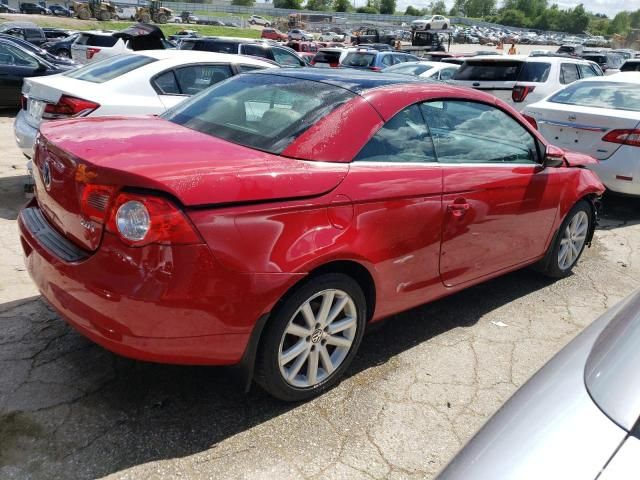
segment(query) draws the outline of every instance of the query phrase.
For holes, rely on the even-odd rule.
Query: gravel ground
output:
[[[308,403],[294,405],[277,402],[255,387],[247,396],[238,391],[229,372],[214,368],[162,366],[124,359],[95,346],[71,329],[42,302],[24,269],[16,224],[17,209],[24,201],[22,188],[25,161],[13,144],[11,113],[0,116],[0,310],[0,479],[49,479],[62,478],[159,479],[166,478],[223,479],[301,478],[390,479],[431,478],[499,406],[542,365],[598,315],[640,285],[640,202],[612,197],[605,200],[605,215],[594,241],[571,277],[554,283],[529,270],[516,272],[431,304],[398,315],[368,334],[347,378],[338,388]]]

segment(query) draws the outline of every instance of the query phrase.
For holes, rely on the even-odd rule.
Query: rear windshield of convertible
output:
[[[155,62],[156,59],[142,55],[128,54],[124,54],[94,62],[62,74],[65,76],[79,80],[95,83],[103,83],[135,70],[145,65]]]
[[[189,99],[163,114],[162,117],[172,122],[208,135],[267,152],[279,154],[294,140],[312,125],[354,96],[353,92],[337,87],[317,82],[273,75],[247,74],[225,81]]]

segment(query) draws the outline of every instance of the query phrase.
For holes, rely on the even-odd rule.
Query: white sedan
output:
[[[614,192],[633,195],[640,195],[640,73],[630,72],[608,76],[594,77],[576,82],[538,102],[527,106],[523,112],[530,122],[535,125],[549,142],[563,148],[588,154],[598,159],[599,163],[591,167],[598,175],[607,188]]]
[[[434,80],[450,80],[455,72],[461,67],[453,64],[431,61],[418,61],[416,62],[407,62],[394,65],[383,70],[384,73],[392,73],[416,76],[422,78]]]
[[[426,17],[421,19],[415,20],[411,23],[411,29],[414,30],[446,30],[451,24],[449,19],[441,15],[434,15],[431,17]]]
[[[190,96],[234,75],[247,71],[268,68],[278,68],[273,63],[242,55],[180,50],[151,50],[139,52],[133,52],[104,59],[63,74],[25,79],[22,91],[25,101],[13,124],[16,142],[25,155],[31,158],[35,138],[42,121],[92,116],[121,115],[149,115],[162,113]]]

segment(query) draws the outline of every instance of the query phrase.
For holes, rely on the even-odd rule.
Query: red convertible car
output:
[[[380,74],[303,69],[279,70],[244,74],[215,86],[157,118],[110,118],[76,119],[47,123],[37,141],[35,157],[36,197],[18,216],[27,268],[45,298],[75,329],[106,348],[126,356],[156,362],[239,366],[275,397],[299,401],[319,393],[337,383],[357,351],[367,324],[532,263],[552,277],[567,276],[593,235],[596,215],[595,202],[605,189],[595,174],[581,167],[596,160],[551,147],[518,112],[483,92]]]

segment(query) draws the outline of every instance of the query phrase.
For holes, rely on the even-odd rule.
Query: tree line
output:
[[[556,4],[549,4],[549,0],[503,0],[499,7],[497,0],[455,0],[453,7],[449,10],[444,0],[431,1],[427,7],[420,9],[410,5],[403,14],[414,16],[440,15],[459,16],[475,18],[502,25],[552,31],[559,31],[577,34],[587,32],[597,35],[627,34],[630,30],[640,28],[640,10],[619,12],[614,18],[608,18],[605,14],[587,12],[582,3],[573,8],[562,9]],[[396,0],[367,0],[365,5],[354,9],[350,0],[305,0],[278,0],[273,0],[274,7],[290,9],[303,9],[318,11],[354,12],[374,14],[402,14],[396,11]],[[234,5],[253,6],[256,0],[231,0]]]

